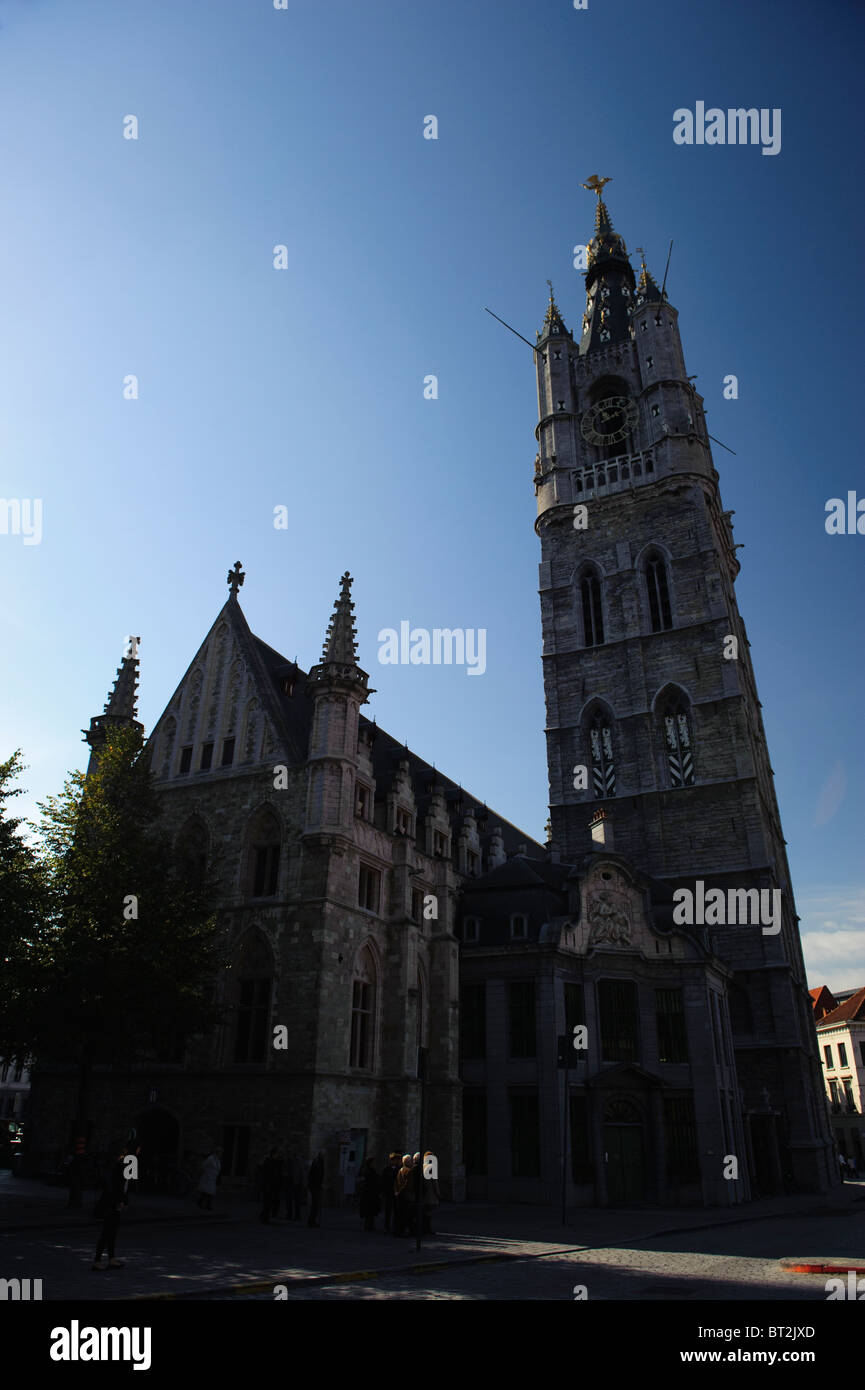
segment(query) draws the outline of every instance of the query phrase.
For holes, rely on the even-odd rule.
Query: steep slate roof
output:
[[[851,1021],[865,1021],[865,986],[854,992],[849,998],[821,1018],[818,1023],[819,1028],[836,1026]]]

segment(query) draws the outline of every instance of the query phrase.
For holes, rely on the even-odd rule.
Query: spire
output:
[[[115,681],[104,708],[103,714],[92,718],[89,730],[82,730],[85,740],[92,749],[87,773],[93,771],[98,761],[99,752],[104,743],[107,728],[113,726],[137,727],[140,731],[144,727],[137,721],[138,653],[139,637],[129,637],[129,650],[123,655],[121,667],[117,669]]]
[[[549,287],[549,300],[542,330],[536,335],[540,340],[552,335],[558,335],[569,336],[566,326],[562,318],[554,297],[552,282],[548,278],[547,283]]]
[[[630,316],[633,311],[634,276],[624,240],[614,229],[608,209],[602,197],[604,186],[612,180],[592,175],[582,186],[597,195],[594,235],[588,244],[586,282],[587,299],[580,346],[581,355],[596,347],[627,340],[630,336]]]
[[[647,268],[642,248],[636,248],[641,257],[641,271],[637,286],[637,303],[660,303],[662,298],[660,290]]]
[[[357,660],[356,635],[353,616],[354,606],[350,596],[350,588],[353,581],[347,571],[341,578],[341,588],[327,630],[321,658],[322,663],[333,662],[348,665],[355,665]]]

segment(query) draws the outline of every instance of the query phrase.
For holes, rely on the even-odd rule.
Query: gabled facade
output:
[[[824,986],[822,991],[832,999],[833,1007],[824,1012],[817,1022],[817,1032],[833,1135],[840,1153],[853,1162],[859,1174],[865,1174],[865,988],[843,992],[840,999],[833,997]]]

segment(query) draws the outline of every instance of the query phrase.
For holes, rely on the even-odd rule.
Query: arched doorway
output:
[[[614,1096],[607,1100],[604,1109],[603,1141],[604,1145],[607,1198],[610,1205],[624,1206],[642,1203],[646,1199],[645,1186],[645,1153],[643,1117],[635,1104],[626,1097]]]

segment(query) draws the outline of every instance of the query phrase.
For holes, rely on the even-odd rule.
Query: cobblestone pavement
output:
[[[118,1256],[127,1262],[123,1270],[95,1273],[89,1269],[98,1225],[84,1212],[67,1212],[64,1192],[0,1180],[0,1278],[42,1278],[44,1299],[114,1300],[158,1296],[223,1297],[273,1299],[273,1284],[286,1283],[290,1299],[317,1299],[573,1300],[573,1285],[585,1284],[589,1299],[720,1299],[825,1298],[825,1277],[784,1272],[777,1261],[792,1256],[865,1258],[865,1185],[848,1184],[822,1197],[784,1198],[731,1210],[619,1211],[591,1209],[570,1212],[566,1228],[553,1209],[470,1204],[441,1208],[438,1235],[425,1240],[419,1256],[411,1239],[397,1240],[381,1231],[366,1234],[353,1211],[324,1211],[322,1229],[311,1230],[303,1223],[260,1224],[248,1196],[222,1199],[212,1217],[199,1212],[191,1202],[135,1198],[119,1229]],[[448,1268],[414,1273],[403,1267],[448,1260]],[[321,1285],[310,1280],[352,1276],[350,1282]],[[497,1262],[457,1266],[452,1262],[491,1258]],[[258,1284],[247,1292],[232,1292],[240,1284]]]

